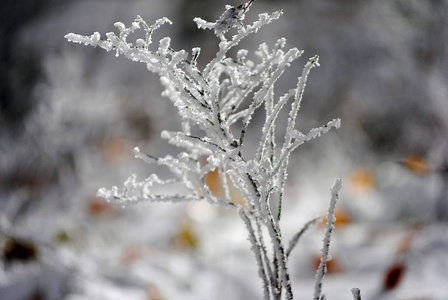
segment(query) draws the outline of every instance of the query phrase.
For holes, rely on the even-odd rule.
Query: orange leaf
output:
[[[335,211],[335,215],[334,213],[336,219],[334,223],[335,228],[340,228],[340,227],[348,224],[351,223],[351,219],[347,212],[342,208],[340,207],[336,207]],[[318,223],[318,226],[322,228],[325,227],[326,221],[326,215],[322,217],[322,221]]]
[[[335,227],[348,224],[351,223],[351,218],[343,208],[340,207],[335,209],[335,216],[336,220],[334,224],[335,226]]]
[[[218,198],[223,198],[223,190],[221,185],[219,173],[218,168],[217,168],[213,170],[204,175],[205,182],[208,187],[214,196]]]
[[[222,187],[219,172],[217,168],[204,175],[204,179],[206,184],[214,196],[220,199],[224,199],[224,191]],[[234,186],[229,177],[227,177],[227,181],[230,193],[231,202],[237,204],[244,206],[246,205],[244,198],[239,190]]]
[[[404,167],[409,171],[416,174],[424,174],[429,172],[430,168],[428,162],[422,157],[418,155],[412,154],[408,156],[401,162]]]
[[[352,172],[349,177],[349,188],[351,192],[355,195],[358,195],[366,192],[373,188],[375,184],[375,180],[373,172],[368,168],[364,167],[362,167],[352,171]]]

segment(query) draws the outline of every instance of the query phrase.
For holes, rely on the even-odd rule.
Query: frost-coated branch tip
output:
[[[194,18],[194,20],[197,24],[198,28],[203,29],[213,29],[216,35],[219,37],[226,32],[231,28],[240,25],[241,27],[243,21],[245,17],[245,13],[248,11],[254,0],[251,0],[248,2],[235,7],[226,4],[226,9],[224,13],[220,17],[217,21],[213,22],[208,22],[200,18]]]
[[[336,220],[335,215],[335,209],[337,201],[339,198],[338,194],[342,187],[342,179],[337,179],[331,189],[331,198],[330,203],[328,208],[326,228],[325,229],[325,235],[323,240],[322,255],[321,261],[317,271],[316,272],[316,278],[314,294],[313,300],[320,300],[322,296],[322,281],[325,275],[326,271],[326,266],[327,262],[331,260],[331,255],[329,254],[329,250],[331,238],[332,233],[334,228],[334,224]]]
[[[334,192],[334,197],[336,198],[338,197],[337,193],[342,189],[342,179],[336,179],[334,184],[331,190],[332,192],[333,194]],[[336,200],[338,199],[334,199],[334,203],[336,204]]]
[[[78,43],[86,45],[90,45],[94,47],[96,47],[97,46],[99,41],[100,41],[100,35],[98,32],[94,32],[91,36],[85,36],[77,34],[71,33],[66,34],[64,37],[69,41],[74,43]]]
[[[351,291],[353,296],[353,300],[361,300],[361,293],[359,288],[353,288]]]
[[[302,228],[299,232],[298,231],[291,240],[289,244],[289,247],[286,254],[288,258],[294,248],[297,244],[301,236],[313,225],[317,222],[321,221],[321,217],[317,217],[307,222]]]

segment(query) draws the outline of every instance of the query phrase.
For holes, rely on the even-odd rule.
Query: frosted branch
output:
[[[255,256],[258,265],[259,275],[263,282],[263,286],[264,300],[268,300],[270,295],[270,285],[266,271],[264,266],[265,262],[263,260],[262,247],[259,242],[255,235],[255,231],[249,217],[245,211],[239,208],[239,214],[244,222],[249,233],[249,240],[251,244],[251,249]]]
[[[308,76],[312,68],[319,65],[317,56],[311,58],[304,67],[295,87],[279,97],[275,93],[277,82],[287,69],[303,52],[294,47],[285,51],[286,39],[280,38],[271,49],[263,42],[255,53],[255,62],[248,59],[249,51],[242,49],[238,50],[235,57],[227,57],[229,50],[238,45],[241,40],[282,15],[282,11],[259,14],[258,20],[249,25],[243,24],[244,17],[254,0],[249,1],[236,7],[228,6],[216,22],[208,22],[199,18],[194,19],[199,29],[211,29],[219,39],[218,51],[202,70],[198,68],[197,61],[202,49],[194,47],[190,54],[184,50],[173,50],[170,37],[164,37],[154,46],[152,40],[153,32],[171,20],[160,18],[150,26],[139,15],[128,28],[121,22],[114,23],[119,32],[108,32],[103,39],[97,31],[89,36],[70,33],[65,36],[69,41],[115,51],[117,56],[122,55],[131,60],[144,63],[149,71],[158,74],[164,90],[162,96],[169,98],[178,111],[181,129],[176,131],[162,131],[161,137],[180,149],[176,156],[155,157],[145,153],[136,147],[133,151],[134,156],[146,163],[166,167],[170,173],[169,179],[162,179],[154,174],[140,181],[133,175],[125,181],[122,190],[115,186],[110,189],[102,188],[97,192],[99,196],[123,206],[145,201],[177,202],[194,201],[205,201],[237,211],[247,228],[252,249],[259,267],[259,275],[263,284],[264,300],[281,299],[283,295],[288,300],[294,300],[288,267],[288,257],[305,231],[316,222],[317,218],[310,221],[292,238],[287,249],[284,243],[279,222],[282,211],[282,202],[290,154],[300,145],[326,133],[332,128],[339,128],[340,120],[336,119],[305,134],[295,129],[297,116],[303,96]],[[334,208],[341,181],[337,181],[332,190],[332,196],[324,241],[323,256],[317,275],[315,294],[316,299],[321,300],[321,285],[326,263],[330,258],[328,250],[334,218]],[[254,155],[247,157],[245,138],[255,111],[263,105],[265,110],[265,121],[261,129],[261,139]],[[276,125],[281,111],[291,101],[291,106],[282,149],[276,147]],[[224,196],[216,197],[205,182],[206,174],[217,170]],[[232,202],[228,184],[229,178],[242,195],[246,203],[240,205]],[[145,37],[130,41],[137,30],[144,31]],[[265,238],[270,240],[274,250],[271,257],[267,250]],[[183,193],[169,193],[173,186],[182,188]],[[237,134],[233,133],[235,127],[239,128]],[[225,36],[234,31],[234,36]],[[167,194],[159,193],[160,189]]]
[[[314,57],[309,59],[303,70],[302,75],[299,79],[297,86],[295,90],[295,98],[292,104],[291,109],[289,116],[288,123],[288,130],[295,128],[295,124],[297,115],[300,108],[301,103],[309,74],[312,68],[319,66],[319,56]],[[290,135],[286,135],[284,144],[282,150],[283,153],[290,146],[291,140],[292,137]]]
[[[198,28],[203,29],[210,29],[214,30],[215,35],[223,39],[223,34],[229,30],[230,28],[238,26],[242,26],[242,22],[244,19],[246,13],[249,9],[254,0],[250,0],[249,2],[242,4],[237,7],[235,7],[228,5],[225,6],[226,10],[224,12],[217,21],[213,22],[208,22],[200,18],[194,18],[194,20],[197,24]]]
[[[162,180],[154,174],[144,180],[138,183],[136,175],[133,175],[125,181],[123,191],[119,192],[117,187],[115,186],[108,190],[105,188],[100,188],[97,193],[98,196],[107,199],[108,202],[119,204],[123,206],[134,204],[144,201],[178,202],[193,201],[203,200],[195,195],[157,195],[151,191],[154,185],[162,186],[176,183],[176,180]]]
[[[210,73],[213,69],[217,63],[221,62],[225,57],[225,55],[228,51],[239,43],[243,39],[250,34],[256,32],[263,26],[280,17],[282,13],[280,10],[271,14],[264,13],[259,15],[259,19],[253,23],[253,24],[239,30],[238,34],[234,36],[231,41],[227,41],[222,35],[221,40],[222,40],[219,45],[219,49],[215,57],[206,67],[203,73],[205,78],[208,78]]]
[[[326,124],[320,127],[311,129],[307,134],[304,134],[299,131],[289,128],[288,129],[288,133],[291,137],[295,139],[295,140],[290,148],[289,147],[290,151],[294,151],[295,149],[304,143],[311,140],[321,136],[321,135],[326,133],[333,128],[339,129],[341,123],[340,119],[332,119],[334,120],[330,121]]]
[[[294,129],[290,128],[287,129],[287,134],[292,140],[294,137],[294,142],[290,143],[289,147],[282,151],[277,163],[271,172],[271,176],[273,176],[279,172],[279,170],[284,169],[287,165],[287,161],[291,152],[292,152],[304,143],[313,139],[321,136],[321,135],[326,133],[333,128],[339,129],[340,125],[340,119],[335,119],[327,123],[327,124],[320,127],[311,129],[306,135]]]
[[[282,285],[285,289],[286,293],[286,299],[290,300],[294,299],[291,285],[290,276],[287,265],[287,259],[284,247],[280,229],[271,214],[268,223],[268,228],[269,232],[274,248],[274,254],[279,267],[279,271]]]
[[[331,190],[331,198],[328,210],[327,217],[327,221],[325,229],[325,235],[323,241],[322,256],[320,264],[316,273],[316,279],[313,300],[321,300],[322,288],[322,280],[325,275],[326,271],[326,266],[327,262],[331,260],[331,255],[329,254],[329,250],[331,238],[332,233],[334,228],[334,224],[336,220],[335,215],[335,209],[337,201],[339,197],[338,194],[342,186],[342,181],[339,179],[335,181],[335,182]]]
[[[294,235],[289,244],[289,245],[286,256],[289,257],[290,254],[297,244],[301,236],[312,226],[317,222],[318,222],[322,219],[319,217],[317,217],[309,221],[303,226],[301,230]]]

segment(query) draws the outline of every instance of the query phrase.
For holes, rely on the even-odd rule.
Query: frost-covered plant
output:
[[[312,68],[318,66],[318,56],[311,57],[306,64],[295,88],[278,97],[274,93],[274,86],[287,67],[304,53],[296,48],[285,50],[285,38],[279,39],[271,50],[266,43],[261,44],[255,54],[258,58],[257,63],[248,59],[248,50],[240,49],[233,59],[226,54],[244,38],[282,15],[282,10],[271,14],[263,13],[252,25],[244,25],[242,21],[253,0],[236,7],[226,6],[226,10],[216,22],[208,22],[199,18],[194,19],[199,28],[212,30],[220,40],[219,49],[214,58],[201,69],[196,65],[201,48],[193,48],[190,55],[184,50],[177,51],[171,48],[169,37],[161,38],[157,49],[151,50],[153,31],[165,23],[172,23],[166,18],[159,19],[152,25],[148,25],[139,15],[129,28],[119,21],[114,25],[120,30],[118,35],[112,32],[106,34],[107,39],[101,39],[98,31],[90,36],[69,33],[65,37],[70,41],[116,51],[117,56],[121,54],[134,61],[145,63],[150,71],[158,74],[165,89],[163,95],[169,98],[177,108],[182,122],[182,130],[173,132],[163,131],[161,135],[170,143],[184,150],[175,157],[169,156],[158,158],[145,153],[138,148],[133,149],[135,156],[147,163],[165,166],[172,172],[172,178],[162,180],[155,173],[142,181],[133,175],[125,181],[123,190],[100,188],[98,195],[121,205],[133,204],[142,201],[182,202],[187,201],[204,201],[231,209],[237,212],[247,227],[252,250],[255,256],[263,286],[264,299],[294,299],[287,259],[303,232],[318,220],[313,220],[295,235],[286,248],[280,225],[284,189],[287,176],[287,169],[291,153],[304,143],[340,126],[340,119],[335,119],[304,134],[295,128],[297,116],[302,100],[307,79]],[[328,250],[334,221],[334,209],[341,183],[338,179],[333,187],[321,264],[317,272],[314,299],[322,299],[321,286],[327,262],[330,258]],[[251,157],[243,156],[247,129],[255,111],[263,106],[265,111],[265,118],[258,147]],[[291,101],[284,141],[280,147],[276,145],[276,126],[280,112]],[[224,196],[219,197],[212,193],[205,181],[205,175],[217,169]],[[232,200],[229,189],[229,179],[244,197],[244,203],[237,203]],[[175,194],[154,192],[174,184],[184,186],[186,192]],[[129,35],[142,27],[146,34],[145,39],[138,38],[134,43],[126,41]],[[225,35],[231,29],[237,32],[229,40]],[[274,251],[269,251],[266,238],[270,240]],[[192,134],[193,130],[202,134]]]

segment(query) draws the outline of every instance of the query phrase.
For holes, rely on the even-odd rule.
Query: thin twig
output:
[[[321,300],[323,296],[321,296],[322,292],[322,280],[325,275],[326,271],[326,265],[329,260],[331,260],[331,256],[329,254],[329,249],[331,237],[332,232],[334,228],[334,223],[336,219],[334,214],[335,212],[336,203],[339,197],[338,194],[339,191],[342,187],[342,183],[341,179],[337,179],[334,184],[331,190],[331,197],[330,204],[328,209],[327,220],[325,231],[325,235],[323,241],[322,256],[320,264],[316,273],[316,279],[313,300]]]

